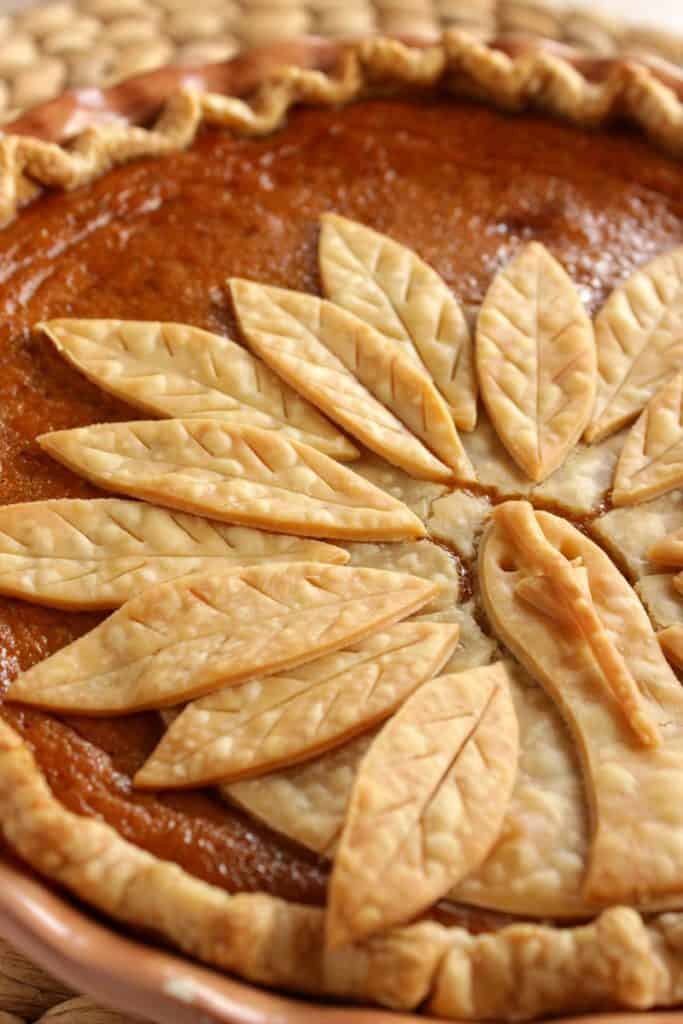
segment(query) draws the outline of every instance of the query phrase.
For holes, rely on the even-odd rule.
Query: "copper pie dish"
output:
[[[82,991],[155,1019],[197,1020],[202,1012],[223,1021],[265,1019],[278,1012],[287,1020],[334,1020],[345,1017],[378,1021],[385,1019],[384,1011],[316,1005],[265,992],[150,946],[148,942],[124,936],[104,925],[41,882],[10,857],[2,867],[6,883],[3,898],[4,934],[28,955]],[[224,64],[191,71],[166,69],[136,79],[102,93],[72,94],[32,111],[11,126],[11,130],[54,141],[72,138],[92,124],[109,124],[114,118],[137,124],[149,124],[166,98],[180,85],[233,96],[251,96],[256,86],[284,63],[329,72],[339,65],[341,46],[318,40],[303,40],[257,52]],[[621,77],[612,108],[615,114],[637,119],[657,143],[681,151],[678,127],[663,116],[642,116],[644,79],[653,76],[682,98],[683,84],[678,70],[656,61],[607,60],[588,58],[560,46],[529,44],[523,40],[501,40],[499,51],[522,59],[532,52],[551,62],[556,58],[567,63],[592,85]],[[535,102],[529,94],[510,102],[511,107],[558,105],[540,91]],[[483,86],[468,79],[467,62],[463,61],[459,88],[478,97]],[[612,277],[595,288],[594,305],[604,296]],[[664,241],[669,242],[668,227],[661,228]],[[377,89],[382,92],[381,74]]]

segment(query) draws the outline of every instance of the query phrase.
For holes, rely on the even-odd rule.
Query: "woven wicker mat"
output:
[[[443,27],[460,26],[485,39],[507,32],[523,32],[571,43],[605,56],[622,51],[656,54],[683,66],[683,39],[664,32],[626,26],[610,17],[569,7],[556,0],[67,0],[34,7],[14,15],[0,15],[0,123],[27,107],[54,97],[67,87],[107,84],[170,62],[199,63],[224,60],[244,48],[307,32],[331,36],[356,35],[376,31],[416,35],[431,34]],[[40,1021],[55,1024],[132,1024],[132,1017],[99,1007],[66,989],[0,940],[0,1024]]]
[[[447,26],[460,26],[486,39],[500,32],[525,32],[577,44],[606,56],[621,50],[655,53],[683,65],[683,40],[669,33],[625,27],[614,19],[574,8],[561,0],[61,0],[0,17],[0,122],[19,110],[54,97],[66,87],[107,84],[170,62],[200,63],[227,59],[241,48],[307,32],[331,36],[354,35],[380,30],[391,33],[428,34]]]

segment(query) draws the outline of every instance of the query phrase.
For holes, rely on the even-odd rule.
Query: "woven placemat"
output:
[[[84,87],[105,84],[173,62],[193,64],[224,60],[246,47],[308,32],[337,37],[379,31],[420,36],[433,34],[444,27],[458,26],[486,39],[502,33],[522,32],[579,45],[603,56],[622,51],[653,53],[683,65],[683,40],[670,33],[626,26],[617,19],[572,7],[562,0],[60,0],[0,18],[0,123],[28,107],[52,98],[69,86]]]
[[[428,37],[446,27],[461,27],[486,40],[505,33],[524,33],[572,44],[603,56],[624,52],[656,55],[683,66],[683,39],[662,31],[624,25],[610,16],[568,6],[563,0],[63,0],[0,16],[0,124],[26,108],[53,98],[66,88],[113,84],[121,79],[171,63],[199,64],[227,59],[243,49],[305,32],[340,38],[378,31]],[[38,1021],[53,1024],[135,1024],[129,1015],[98,1007],[95,1003],[68,990],[0,939],[0,1024],[21,1024]]]

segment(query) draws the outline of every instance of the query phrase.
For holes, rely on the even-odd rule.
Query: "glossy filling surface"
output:
[[[456,103],[383,99],[355,104],[343,111],[296,110],[283,130],[262,141],[237,140],[224,132],[206,129],[187,153],[125,165],[85,190],[44,195],[0,235],[0,503],[99,493],[39,452],[34,438],[43,431],[142,416],[103,394],[60,360],[46,339],[30,329],[39,320],[63,316],[183,321],[237,338],[224,284],[230,275],[318,293],[316,250],[319,215],[329,209],[363,222],[414,248],[439,271],[464,303],[479,304],[494,273],[528,239],[540,239],[565,265],[591,312],[597,309],[613,286],[637,266],[683,240],[682,168],[624,130],[592,135],[537,117],[510,118],[480,107]],[[103,817],[129,840],[228,890],[264,890],[296,901],[324,901],[327,866],[258,825],[208,791],[157,795],[133,793],[130,780],[157,742],[163,728],[155,713],[114,720],[59,719],[14,707],[1,711],[31,744],[53,790],[70,809]],[[18,673],[90,629],[101,617],[53,611],[0,597],[0,682],[3,687]],[[443,913],[475,929],[494,927],[503,915],[449,910]]]

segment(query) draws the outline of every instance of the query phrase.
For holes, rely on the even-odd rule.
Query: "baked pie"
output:
[[[64,145],[17,134],[0,139],[2,370],[0,377],[0,663],[4,692],[0,724],[0,806],[4,840],[36,871],[125,926],[168,941],[193,957],[267,986],[461,1019],[522,1019],[587,1010],[672,1006],[683,1000],[683,217],[683,118],[674,71],[635,62],[589,62],[566,50],[489,48],[455,32],[428,48],[378,38],[346,48],[314,42],[300,46],[303,67],[241,69],[256,91],[246,98],[187,89],[172,97],[152,127],[111,119]]]

